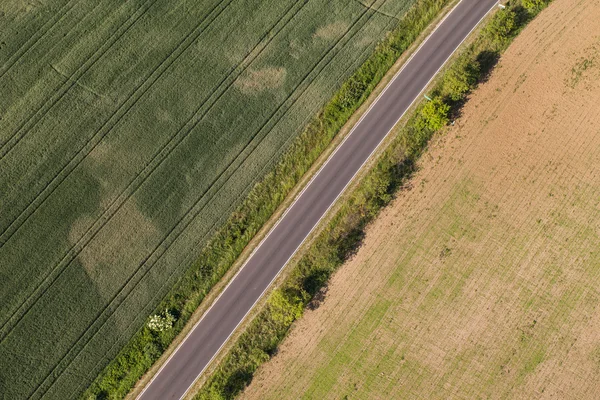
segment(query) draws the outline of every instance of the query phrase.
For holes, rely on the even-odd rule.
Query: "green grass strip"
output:
[[[147,322],[132,338],[119,354],[103,371],[83,395],[84,399],[122,399],[132,387],[163,353],[183,328],[212,287],[221,280],[254,236],[269,219],[353,114],[365,101],[390,68],[451,0],[419,0],[414,5],[353,75],[345,81],[333,97],[294,142],[271,172],[253,188],[241,205],[215,234],[196,261],[157,308],[156,313],[164,317],[170,315],[176,318],[172,328],[159,331],[149,329]],[[289,324],[283,324],[269,334],[274,347],[278,343]],[[325,282],[325,274],[323,278],[315,280],[315,288]],[[308,299],[308,293],[303,299],[304,304]]]
[[[470,45],[456,57],[437,80],[431,96],[432,100],[420,105],[368,173],[342,204],[338,212],[314,241],[279,289],[272,292],[265,306],[249,325],[196,396],[197,399],[227,399],[235,397],[250,382],[257,367],[275,354],[277,348],[286,335],[293,321],[300,318],[305,306],[314,306],[319,296],[314,297],[327,283],[331,275],[360,245],[366,227],[390,201],[415,170],[416,162],[425,149],[431,137],[443,128],[458,112],[478,83],[485,80],[503,52],[522,29],[548,4],[550,0],[513,0],[490,18]],[[375,53],[344,87],[340,93],[350,93],[356,79],[364,75],[381,78],[384,68],[389,68],[402,49],[396,45],[407,46],[433,17],[441,4],[434,2],[422,2],[418,5],[427,11],[423,14],[413,14],[414,27],[407,21],[379,46]],[[326,109],[324,115],[335,105],[339,105],[340,94]],[[373,89],[366,83],[364,94]]]

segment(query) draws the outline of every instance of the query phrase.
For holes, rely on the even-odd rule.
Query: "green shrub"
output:
[[[175,321],[175,317],[168,311],[170,310],[166,310],[162,313],[153,315],[149,318],[147,325],[150,330],[157,332],[164,332],[171,329]]]
[[[481,74],[481,69],[478,61],[473,58],[471,54],[463,54],[454,62],[452,66],[445,74],[442,83],[441,91],[442,96],[455,102],[463,98],[466,93],[475,85]]]
[[[299,295],[290,290],[284,292],[281,290],[275,290],[269,298],[269,310],[275,323],[287,326],[297,319],[301,317],[304,309],[304,302],[302,296]]]
[[[422,108],[414,126],[419,130],[426,132],[430,131],[434,132],[439,130],[448,124],[449,120],[450,106],[443,101],[441,97],[437,96],[430,101],[427,101]]]
[[[497,47],[502,47],[507,45],[517,27],[517,13],[512,9],[505,9],[497,12],[486,27],[485,32],[489,40]]]

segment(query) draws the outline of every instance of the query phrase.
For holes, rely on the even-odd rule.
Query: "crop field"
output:
[[[600,390],[600,249],[600,107],[600,2],[596,0],[556,0],[520,33],[487,80],[471,96],[454,125],[436,138],[420,161],[420,169],[368,230],[360,250],[334,275],[316,310],[307,309],[272,359],[260,367],[242,399],[310,398],[375,399],[484,399],[596,399]]]
[[[257,180],[262,177],[339,86],[354,71],[415,0],[260,1],[256,0],[172,0],[38,1],[6,0],[0,6],[0,392],[5,398],[72,398],[81,393],[135,332],[195,258],[212,232],[223,222]]]

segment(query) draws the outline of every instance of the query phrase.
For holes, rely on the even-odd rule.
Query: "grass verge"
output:
[[[415,170],[417,161],[425,149],[431,137],[442,129],[449,121],[457,116],[469,93],[482,81],[486,79],[502,53],[526,24],[532,19],[548,4],[548,0],[513,0],[488,20],[473,41],[451,64],[437,81],[432,91],[433,100],[420,105],[370,170],[351,193],[347,195],[331,220],[318,235],[279,287],[271,293],[264,307],[247,326],[197,394],[197,399],[218,399],[235,397],[248,383],[259,366],[273,355],[294,321],[301,317],[304,307],[318,307],[319,294],[335,270],[356,251],[361,242],[366,225],[374,219],[382,208],[390,202],[394,194]]]
[[[450,0],[419,0],[399,22],[396,28],[379,44],[371,55],[341,87],[331,100],[313,120],[285,154],[272,172],[254,187],[242,204],[232,215],[205,248],[199,258],[158,307],[155,314],[148,321],[168,321],[163,330],[150,329],[147,322],[133,337],[116,358],[104,370],[83,395],[87,399],[123,398],[135,384],[161,356],[186,325],[205,297],[230,269],[248,244],[329,145],[344,125],[364,102],[387,72]]]

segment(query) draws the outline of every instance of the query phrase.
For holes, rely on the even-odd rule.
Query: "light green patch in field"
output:
[[[353,328],[348,334],[343,346],[339,347],[328,346],[325,344],[321,347],[323,351],[329,359],[315,371],[314,378],[310,386],[304,393],[303,398],[325,398],[332,389],[342,371],[353,361],[352,357],[362,348],[364,340],[367,338],[369,333],[378,326],[391,304],[389,300],[376,300],[375,304],[371,306],[361,320],[363,323]]]
[[[266,67],[259,70],[249,70],[234,83],[244,94],[250,94],[260,92],[271,89],[276,89],[280,87],[284,84],[286,75],[286,69],[281,67],[276,68],[274,67]]]
[[[540,349],[533,350],[527,355],[527,359],[523,363],[522,368],[519,373],[517,384],[521,385],[528,375],[533,373],[536,369],[544,360],[546,352],[544,348],[538,348]]]
[[[348,23],[345,21],[337,21],[318,27],[316,31],[313,36],[314,40],[331,40],[342,35],[349,27]]]
[[[471,214],[472,210],[480,207],[479,201],[480,201],[479,189],[478,185],[471,179],[466,179],[455,186],[442,208],[440,218],[448,222],[445,232],[451,237],[457,239],[462,238],[467,234],[469,240],[475,241],[477,239],[475,230],[472,228],[471,223],[466,216]]]

